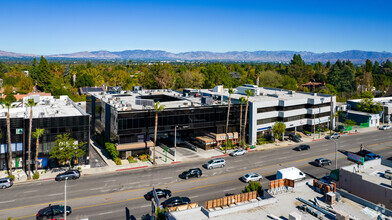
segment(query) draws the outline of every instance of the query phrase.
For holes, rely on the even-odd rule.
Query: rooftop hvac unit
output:
[[[40,112],[39,115],[40,117],[44,117],[45,113],[44,112]]]
[[[104,95],[105,93],[104,92],[100,92],[100,95]]]

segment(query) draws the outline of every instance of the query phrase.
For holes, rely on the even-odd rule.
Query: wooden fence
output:
[[[205,205],[204,207],[207,209],[217,207],[227,206],[231,204],[234,204],[240,202],[248,201],[257,198],[257,191],[252,191],[254,192],[250,192],[236,195],[228,196],[218,199],[207,201],[206,200]]]
[[[189,204],[181,205],[179,206],[171,207],[167,208],[171,211],[170,212],[180,211],[188,209],[190,209],[198,207],[198,203],[191,203]]]

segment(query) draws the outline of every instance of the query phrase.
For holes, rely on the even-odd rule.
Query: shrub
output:
[[[121,159],[119,158],[117,158],[113,161],[115,161],[116,165],[122,165]]]
[[[8,220],[12,220],[12,217],[8,217]]]
[[[78,170],[81,171],[82,169],[82,167],[78,167]]]
[[[115,159],[118,158],[119,154],[119,151],[117,151],[114,144],[109,142],[106,142],[105,145],[105,147],[109,153],[113,160],[117,160]]]
[[[33,175],[33,178],[34,180],[39,179],[40,175],[39,172],[35,172]]]
[[[130,164],[131,163],[137,163],[138,161],[133,159],[135,158],[131,156],[127,156],[129,157],[127,158]]]
[[[306,134],[313,134],[309,131],[302,131]]]
[[[260,195],[262,191],[262,187],[260,182],[250,182],[246,187],[245,185],[245,189],[241,192],[245,193],[250,192],[257,191],[259,195]]]
[[[7,178],[11,178],[13,182],[15,180],[15,176],[13,175],[9,176],[7,176]]]

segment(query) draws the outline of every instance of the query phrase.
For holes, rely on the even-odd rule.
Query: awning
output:
[[[226,133],[214,134],[216,133],[209,133],[214,136],[215,136],[217,141],[227,140],[225,139],[228,138],[228,140],[237,139],[238,139],[238,132],[229,132],[229,134],[228,132],[226,136]]]
[[[149,147],[153,147],[154,143],[152,141],[148,141],[146,142],[140,142],[124,144],[120,144],[116,145],[116,150],[119,151],[133,150],[144,149]]]
[[[196,138],[196,139],[202,142],[206,145],[215,144],[216,142],[217,141],[207,136],[199,136],[197,137]]]

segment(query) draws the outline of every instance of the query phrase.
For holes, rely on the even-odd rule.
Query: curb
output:
[[[181,161],[177,161],[175,162],[171,162],[171,164],[176,164],[181,163]]]
[[[325,139],[314,139],[316,140],[311,140],[314,141],[320,141]]]
[[[351,133],[347,134],[348,136],[351,135],[359,134],[361,132],[354,132],[356,133]]]
[[[150,166],[139,166],[141,167],[137,167],[127,168],[115,170],[116,172],[121,171],[131,170],[135,169],[146,168]]]
[[[210,158],[215,158],[222,157],[229,156],[229,154],[222,154],[224,155],[213,156]]]

